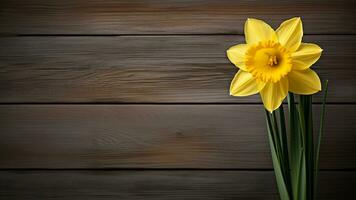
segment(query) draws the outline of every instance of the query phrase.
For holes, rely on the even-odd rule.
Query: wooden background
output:
[[[228,47],[244,42],[243,25],[247,17],[261,18],[276,27],[284,20],[296,16],[302,16],[305,36],[303,40],[318,43],[324,50],[322,57],[314,67],[323,79],[330,79],[330,94],[328,99],[326,130],[322,145],[319,200],[353,199],[356,195],[356,114],[356,7],[352,0],[309,1],[199,0],[123,0],[119,1],[101,0],[29,0],[25,1],[1,0],[0,11],[0,199],[188,199],[221,199],[274,200],[278,198],[268,144],[262,104],[258,95],[244,98],[233,98],[228,95],[229,84],[237,70],[228,60],[225,53]],[[320,94],[314,98],[316,104],[320,104]],[[315,114],[319,113],[320,105],[316,105]]]

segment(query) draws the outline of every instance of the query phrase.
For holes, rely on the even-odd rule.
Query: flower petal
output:
[[[227,56],[231,62],[239,68],[245,71],[246,71],[245,63],[244,56],[245,58],[245,53],[247,50],[248,49],[248,45],[246,44],[240,44],[230,47],[227,51]]]
[[[288,79],[283,77],[280,81],[275,83],[271,82],[266,83],[265,87],[260,91],[262,101],[263,101],[265,107],[269,112],[273,112],[275,110],[280,106],[287,95],[288,93]]]
[[[240,70],[236,73],[236,74],[234,78],[231,83],[230,88],[230,95],[237,96],[247,96],[255,94],[259,92],[259,88],[261,88],[257,83],[255,79],[250,73]]]
[[[299,48],[296,52],[292,53],[292,57],[293,69],[296,70],[304,70],[310,67],[311,66],[320,58],[322,50],[318,45],[314,44],[306,43],[302,43]]]
[[[278,41],[277,36],[277,35],[273,29],[266,23],[261,20],[256,19],[248,18],[245,23],[244,31],[245,33],[245,39],[247,44],[255,44],[261,41],[268,40]]]
[[[298,70],[293,70],[288,74],[289,84],[289,91],[290,91],[296,94],[308,95],[313,94],[321,90],[321,84],[320,80],[318,76],[314,71],[310,69],[300,71]]]
[[[290,51],[292,52],[296,51],[299,47],[301,43],[303,34],[302,22],[300,18],[298,17],[284,21],[276,31],[278,38],[279,42]]]

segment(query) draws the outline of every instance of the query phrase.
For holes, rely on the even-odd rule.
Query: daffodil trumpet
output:
[[[230,95],[235,96],[247,96],[259,93],[266,110],[266,118],[268,137],[271,150],[273,165],[277,182],[277,186],[281,200],[314,200],[316,196],[316,184],[319,160],[320,145],[322,136],[325,112],[325,105],[327,94],[327,80],[324,88],[324,92],[318,140],[314,143],[313,131],[312,95],[322,90],[321,82],[317,73],[310,68],[321,56],[322,50],[318,45],[310,43],[302,43],[303,30],[301,18],[297,17],[285,21],[275,30],[265,22],[257,19],[247,19],[244,27],[246,44],[240,44],[233,46],[227,50],[227,57],[239,70],[231,82]],[[288,130],[282,102],[288,98]]]

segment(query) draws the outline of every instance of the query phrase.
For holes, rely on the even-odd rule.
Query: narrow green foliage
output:
[[[313,123],[312,100],[312,95],[296,95],[298,98],[298,102],[295,101],[294,94],[290,93],[288,95],[288,110],[289,128],[287,131],[283,106],[280,106],[277,111],[270,113],[266,110],[266,116],[268,135],[272,155],[272,159],[278,188],[280,194],[281,200],[314,200],[316,197],[316,185],[317,173],[319,165],[319,160],[320,146],[324,124],[326,99],[327,95],[327,81],[324,87],[325,92],[324,93],[323,104],[321,114],[321,120],[318,138],[316,145],[314,144]]]
[[[300,124],[303,131],[304,139],[304,145],[305,159],[306,175],[305,173],[306,179],[306,192],[307,200],[309,200],[313,199],[314,183],[314,151],[313,132],[312,109],[312,98],[310,95],[306,96],[304,95],[300,95],[299,98],[299,105],[298,103],[301,118],[300,122],[304,122]]]
[[[305,153],[303,148],[301,151],[300,164],[298,167],[299,172],[298,175],[298,181],[299,179],[298,186],[298,190],[296,191],[297,195],[296,194],[295,200],[305,200],[307,199],[306,188],[306,172],[305,157]]]
[[[315,167],[314,184],[314,197],[316,196],[317,188],[317,181],[319,166],[319,158],[321,142],[322,137],[323,133],[324,124],[325,118],[325,113],[326,101],[328,90],[328,80],[326,80],[324,87],[323,86],[324,90],[322,105],[321,114],[320,125],[318,134],[318,138],[316,147],[315,152],[315,164],[314,162]]]
[[[270,117],[272,129],[272,138],[275,144],[275,147],[278,154],[277,155],[279,160],[280,160],[284,159],[283,150],[282,152],[281,142],[280,140],[278,127],[277,123],[277,119],[275,115],[275,112],[274,112],[271,114],[268,113],[269,118]]]
[[[291,194],[292,192],[292,188],[290,176],[289,156],[287,136],[287,132],[286,129],[284,112],[283,105],[277,109],[278,123],[278,129],[279,137],[281,145],[281,150],[283,155],[282,164],[283,167],[282,167],[284,178],[285,176],[285,181],[287,185],[288,192]]]
[[[303,169],[303,162],[305,158],[304,155],[304,150],[300,127],[299,124],[299,119],[298,112],[294,98],[294,94],[290,93],[288,95],[289,123],[289,144],[290,152],[289,156],[290,166],[290,174],[292,189],[293,199],[297,200],[302,198],[297,198],[306,195],[302,195],[304,190],[302,186],[302,182],[305,182],[305,176],[302,174],[305,174],[305,169]]]
[[[282,166],[279,158],[281,157],[280,152],[277,151],[276,147],[278,142],[280,141],[276,141],[273,132],[274,131],[271,116],[267,110],[266,111],[267,131],[271,150],[272,158],[273,165],[275,173],[277,185],[281,200],[290,200],[290,195],[288,190],[288,186],[287,186],[285,181],[285,177],[282,171]]]

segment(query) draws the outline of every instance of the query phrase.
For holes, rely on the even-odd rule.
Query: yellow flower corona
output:
[[[231,83],[230,90],[230,94],[234,96],[247,96],[259,93],[266,109],[271,112],[277,109],[285,98],[289,91],[296,94],[307,95],[313,94],[321,90],[321,83],[318,76],[310,67],[320,58],[322,50],[317,44],[302,43],[303,29],[300,17],[290,19],[282,23],[276,31],[263,21],[256,19],[247,19],[244,29],[246,44],[241,44],[233,46],[227,50],[227,55],[230,61],[240,69],[236,74]]]

